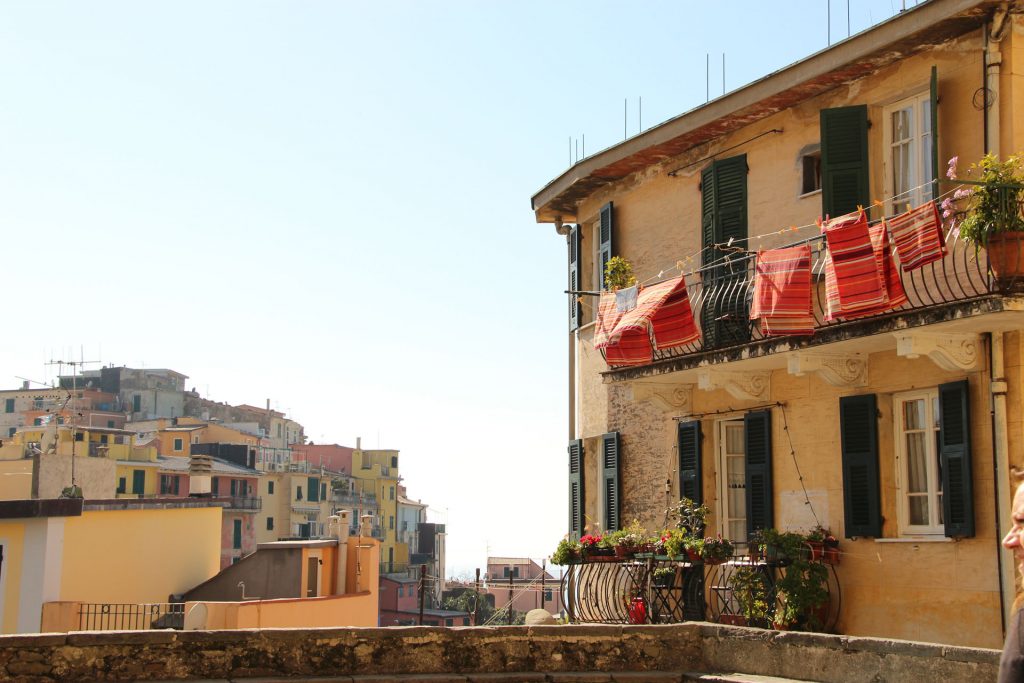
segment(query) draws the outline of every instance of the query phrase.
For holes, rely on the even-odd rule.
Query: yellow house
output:
[[[3,633],[31,633],[40,631],[44,605],[51,603],[51,615],[88,612],[91,605],[167,603],[169,595],[179,594],[214,575],[219,567],[221,507],[202,501],[129,501],[115,500],[49,499],[0,501],[0,549],[4,561],[0,567],[0,615]],[[87,606],[86,610],[62,608],[58,603],[74,603]]]
[[[328,518],[335,512],[332,497],[331,474],[327,470],[313,466],[306,462],[296,462],[282,465],[281,469],[263,471],[258,484],[263,503],[262,509],[256,515],[255,524],[256,542],[263,543],[285,539],[321,538],[326,532]]]
[[[616,529],[634,519],[657,529],[669,504],[685,496],[709,505],[708,530],[738,541],[742,553],[751,533],[767,528],[805,532],[820,524],[841,539],[841,563],[833,567],[834,628],[842,633],[998,648],[1003,639],[1002,618],[1014,601],[1014,562],[1000,547],[1010,499],[1010,465],[1024,466],[1022,415],[1024,298],[987,271],[987,254],[943,226],[944,258],[912,270],[909,254],[900,252],[897,276],[908,301],[871,315],[829,318],[824,284],[825,246],[816,220],[867,208],[872,223],[949,196],[958,185],[945,179],[946,160],[959,155],[960,171],[989,151],[1003,157],[1024,150],[1024,5],[973,0],[932,0],[779,71],[580,161],[533,195],[537,222],[553,223],[568,253],[569,449],[569,530]],[[617,356],[622,347],[595,348],[603,267],[613,255],[626,258],[646,287],[681,276],[699,336],[677,347],[653,348],[648,336],[638,336],[637,357]],[[813,334],[774,337],[748,315],[759,250],[803,245],[811,247]],[[721,596],[709,593],[705,619],[719,618]]]
[[[389,573],[406,570],[409,560],[409,544],[399,542],[397,534],[399,519],[398,507],[400,475],[399,470],[399,451],[392,449],[361,449],[361,439],[357,439],[357,444],[352,456],[352,475],[358,493],[375,495],[379,506],[376,532],[381,540],[381,573]]]

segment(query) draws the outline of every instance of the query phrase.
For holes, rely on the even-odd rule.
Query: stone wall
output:
[[[284,677],[556,672],[734,672],[779,676],[802,680],[854,683],[883,680],[995,680],[999,651],[863,638],[768,631],[691,622],[685,624],[657,626],[625,626],[605,625],[459,628],[406,627],[386,628],[110,632],[0,636],[0,676],[29,683],[48,681],[103,681],[226,679]]]

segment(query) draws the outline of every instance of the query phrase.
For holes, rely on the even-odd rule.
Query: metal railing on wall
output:
[[[84,631],[121,630],[184,629],[184,603],[125,604],[121,603],[82,603],[79,608],[79,618],[78,629]]]

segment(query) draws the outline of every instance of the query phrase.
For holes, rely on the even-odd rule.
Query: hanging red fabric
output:
[[[594,347],[604,350],[607,362],[613,366],[631,366],[647,364],[653,360],[653,349],[667,349],[691,343],[700,337],[695,325],[684,278],[680,277],[644,288],[638,295],[636,308],[624,313],[616,310],[614,293],[606,292],[601,295],[597,327],[594,339]]]
[[[811,287],[811,250],[809,244],[793,247],[761,251],[757,255],[753,296],[750,314],[751,319],[760,319],[762,334],[775,336],[788,335],[809,335],[813,333],[814,321],[812,310]]]
[[[865,212],[861,210],[854,215],[828,221],[823,227],[834,273],[835,284],[834,292],[839,302],[839,314],[845,317],[860,310],[872,309],[888,300],[882,283],[880,263],[874,252]]]
[[[945,253],[941,227],[941,220],[938,208],[933,200],[921,206],[887,220],[889,225],[902,270],[910,271],[942,259]]]

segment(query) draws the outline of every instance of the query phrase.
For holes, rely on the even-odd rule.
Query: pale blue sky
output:
[[[569,165],[569,138],[585,138],[590,153],[623,140],[623,99],[629,98],[629,134],[637,133],[637,97],[642,97],[645,128],[705,102],[705,54],[711,52],[711,97],[721,93],[721,53],[726,52],[726,88],[734,89],[826,46],[826,2],[344,2],[32,2],[0,2],[0,273],[8,294],[5,341],[0,346],[0,387],[53,376],[42,361],[79,354],[108,363],[174,368],[212,399],[260,404],[267,399],[303,423],[313,441],[399,448],[410,495],[428,501],[449,524],[449,571],[467,574],[491,555],[547,555],[566,529],[566,248],[551,226],[535,224],[528,198]],[[850,0],[853,33],[893,15],[898,0]],[[846,35],[846,2],[832,0],[833,40]]]

